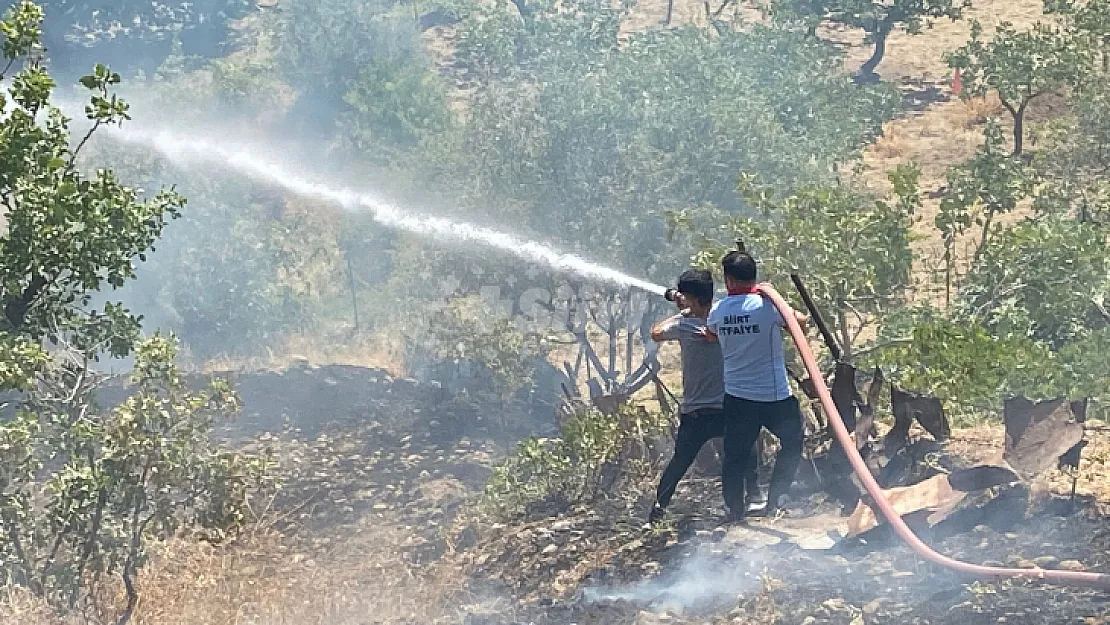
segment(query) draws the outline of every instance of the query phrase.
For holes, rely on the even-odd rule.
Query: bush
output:
[[[15,418],[0,425],[0,532],[7,538],[0,545],[0,583],[22,584],[60,608],[73,608],[92,591],[114,579],[122,585],[128,604],[118,622],[126,622],[139,597],[134,578],[146,560],[145,542],[186,529],[199,530],[214,539],[235,531],[247,520],[249,494],[264,481],[269,464],[268,458],[231,452],[211,442],[213,424],[237,410],[237,399],[224,382],[216,382],[204,392],[189,392],[173,362],[176,350],[173,340],[156,335],[139,344],[133,377],[136,392],[114,409],[102,411],[94,406],[95,377],[88,369],[61,361],[38,364],[37,383],[27,389]]]
[[[577,412],[564,424],[560,438],[529,438],[521,441],[507,460],[496,468],[485,489],[482,505],[492,515],[503,519],[555,514],[577,503],[590,503],[611,492],[622,492],[646,484],[644,478],[652,476],[657,458],[654,452],[654,440],[665,433],[670,421],[663,414],[650,412],[639,406],[626,404],[614,415],[605,415],[595,409],[585,409]]]

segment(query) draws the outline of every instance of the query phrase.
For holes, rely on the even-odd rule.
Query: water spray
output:
[[[257,180],[278,186],[300,196],[324,199],[349,211],[366,213],[382,225],[439,240],[482,244],[559,272],[571,273],[591,280],[635,288],[658,295],[666,295],[666,288],[595,263],[573,254],[565,253],[533,240],[528,240],[495,230],[414,211],[400,207],[372,193],[334,187],[315,181],[244,149],[239,149],[217,142],[186,137],[166,130],[152,131],[129,127],[104,129],[108,135],[124,142],[146,146],[155,150],[171,161],[182,163],[201,163],[229,168]]]

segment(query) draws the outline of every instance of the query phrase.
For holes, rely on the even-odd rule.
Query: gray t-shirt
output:
[[[724,380],[723,363],[721,347],[717,342],[707,340],[698,332],[706,327],[705,320],[695,317],[672,318],[664,322],[660,329],[663,340],[680,342],[682,364],[683,394],[680,411],[683,415],[702,409],[719,409],[723,408],[724,392]]]

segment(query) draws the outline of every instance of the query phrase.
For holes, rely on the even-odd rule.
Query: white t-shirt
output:
[[[724,365],[725,393],[734,397],[754,401],[769,402],[787,399],[791,394],[783,353],[782,336],[783,318],[771,301],[758,294],[732,295],[717,301],[711,309],[707,325],[717,336],[722,349]]]

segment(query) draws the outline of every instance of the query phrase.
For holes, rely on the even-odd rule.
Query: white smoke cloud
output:
[[[675,570],[628,585],[613,587],[594,587],[583,590],[583,598],[588,602],[624,601],[647,607],[657,611],[667,610],[679,613],[698,611],[735,603],[740,597],[761,590],[767,555],[762,551],[727,555],[715,552],[708,546],[704,546]]]

